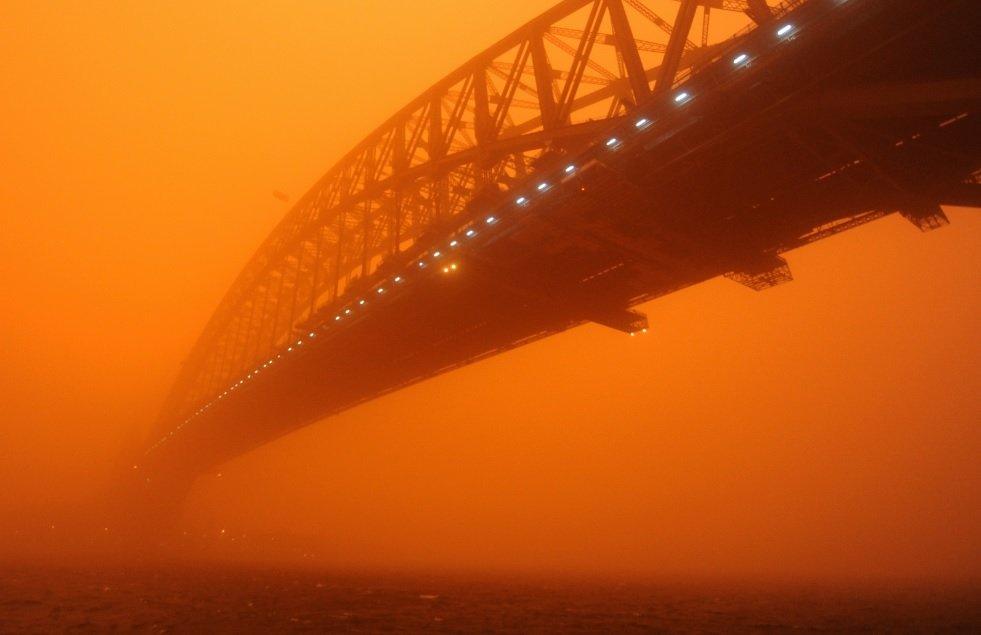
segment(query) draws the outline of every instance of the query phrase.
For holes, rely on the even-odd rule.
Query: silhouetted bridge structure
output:
[[[443,372],[591,321],[634,335],[648,329],[647,318],[630,307],[720,275],[758,290],[792,279],[782,253],[898,211],[924,231],[947,223],[940,204],[979,205],[980,12],[976,0],[801,0],[770,7],[762,0],[679,0],[673,22],[661,18],[643,0],[565,0],[454,71],[402,109],[350,151],[300,199],[253,256],[218,307],[185,363],[134,473],[137,482],[182,487],[207,468],[323,417]],[[751,18],[743,31],[710,38],[719,15]]]

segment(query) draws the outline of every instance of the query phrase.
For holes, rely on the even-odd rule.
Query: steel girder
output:
[[[161,414],[161,428],[177,422],[316,323],[336,304],[363,289],[371,278],[411,258],[438,237],[467,221],[475,207],[502,198],[542,164],[570,151],[655,92],[665,90],[681,73],[713,55],[707,32],[709,8],[746,12],[763,1],[681,0],[677,25],[664,20],[641,0],[565,0],[461,66],[409,103],[347,153],[299,200],[258,249],[220,303],[183,366]],[[688,39],[697,8],[703,11],[701,47]]]

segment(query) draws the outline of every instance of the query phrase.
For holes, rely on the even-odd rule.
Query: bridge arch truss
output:
[[[763,0],[659,0],[659,6],[675,12],[666,19],[652,9],[653,0],[565,0],[462,65],[406,105],[346,154],[296,203],[252,257],[220,303],[183,366],[161,414],[161,428],[171,428],[236,383],[238,379],[332,316],[338,307],[371,287],[373,281],[394,271],[473,218],[476,213],[507,198],[543,165],[552,165],[583,146],[643,102],[665,92],[739,36],[738,24],[767,21],[796,1],[772,8]],[[722,13],[722,29],[712,19]]]

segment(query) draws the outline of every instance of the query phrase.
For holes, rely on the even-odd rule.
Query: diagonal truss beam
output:
[[[749,11],[759,0],[682,0],[674,23],[661,18],[641,0],[564,0],[453,71],[394,114],[343,157],[300,199],[255,253],[218,306],[184,364],[161,414],[161,422],[174,422],[228,386],[250,368],[270,360],[303,329],[320,319],[340,301],[358,295],[375,274],[423,249],[433,232],[446,231],[467,218],[474,201],[503,196],[529,175],[540,158],[582,142],[651,97],[653,91],[664,91],[680,70],[715,54],[724,44],[697,46],[689,38],[697,7]]]

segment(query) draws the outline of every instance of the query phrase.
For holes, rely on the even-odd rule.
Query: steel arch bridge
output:
[[[940,202],[977,203],[979,81],[969,57],[978,52],[969,30],[978,21],[967,0],[791,0],[771,5],[764,0],[659,0],[675,14],[667,20],[653,10],[654,0],[564,0],[455,70],[389,118],[342,158],[298,201],[255,253],[226,294],[183,365],[142,458],[133,467],[149,480],[166,468],[192,474],[310,421],[426,377],[589,320],[634,334],[646,331],[647,319],[629,306],[721,274],[759,290],[791,278],[780,253],[898,210],[924,230],[945,224]],[[502,301],[521,307],[516,318],[496,316],[497,326],[487,326]]]

